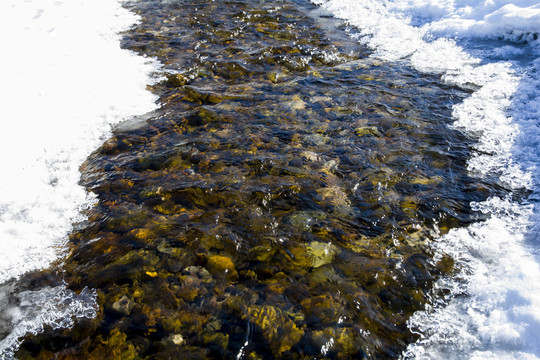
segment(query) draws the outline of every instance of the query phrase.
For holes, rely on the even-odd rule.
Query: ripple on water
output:
[[[88,212],[89,218],[71,236],[72,253],[64,265],[68,286],[77,291],[86,286],[97,289],[99,310],[91,326],[47,333],[22,344],[21,356],[45,354],[82,354],[90,358],[119,354],[126,357],[227,358],[296,358],[322,356],[333,358],[394,358],[417,337],[408,330],[406,320],[426,304],[433,281],[441,274],[454,271],[451,259],[434,261],[426,244],[433,240],[435,225],[443,232],[469,224],[480,216],[468,204],[505,191],[494,184],[467,176],[466,166],[471,140],[450,127],[451,106],[467,93],[400,65],[367,59],[367,51],[307,15],[308,9],[287,1],[188,1],[137,1],[127,5],[142,16],[142,23],[125,34],[124,45],[147,56],[156,56],[164,65],[163,80],[151,88],[160,98],[161,109],[135,126],[122,126],[82,165],[82,183],[97,195],[99,202]]]

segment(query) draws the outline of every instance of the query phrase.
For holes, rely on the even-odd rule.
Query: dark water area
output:
[[[87,287],[97,290],[99,309],[96,319],[78,321],[73,329],[51,331],[26,339],[18,353],[19,358],[98,359],[394,359],[418,337],[407,328],[406,320],[438,295],[431,292],[433,281],[454,271],[452,258],[433,261],[429,245],[440,233],[475,222],[480,217],[468,205],[504,191],[495,184],[467,176],[466,163],[473,140],[452,129],[451,107],[468,95],[465,91],[442,84],[439,80],[396,63],[386,63],[369,58],[369,51],[346,36],[345,27],[333,20],[316,16],[315,7],[302,1],[129,1],[126,6],[142,17],[140,24],[124,35],[123,46],[145,56],[156,57],[163,65],[161,80],[148,88],[159,96],[159,110],[119,126],[113,135],[81,166],[82,183],[97,196],[97,205],[88,211],[88,221],[77,225],[70,238],[70,255],[60,267],[67,287],[78,292]]]

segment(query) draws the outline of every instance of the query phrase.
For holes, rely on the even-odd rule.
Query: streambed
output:
[[[433,281],[454,271],[452,258],[433,260],[429,245],[440,233],[478,221],[482,215],[472,211],[469,203],[507,193],[494,178],[469,178],[465,166],[474,140],[451,128],[451,107],[469,94],[464,90],[441,83],[436,76],[421,74],[406,65],[369,59],[369,51],[346,36],[347,27],[312,12],[315,8],[302,1],[136,1],[125,5],[142,17],[141,23],[124,35],[123,46],[145,56],[157,58],[163,65],[159,82],[149,88],[159,97],[159,110],[125,123],[81,166],[83,185],[98,196],[96,205],[88,211],[88,221],[78,224],[70,237],[70,256],[58,267],[70,290],[96,289],[99,308],[95,319],[79,320],[73,329],[49,331],[25,340],[17,356],[21,358],[47,358],[54,354],[62,358],[261,358],[396,358],[416,337],[405,324],[411,315],[438,295],[431,292]],[[40,273],[32,281],[45,282],[50,273]]]

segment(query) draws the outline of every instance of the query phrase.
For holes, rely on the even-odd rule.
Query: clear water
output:
[[[161,63],[156,82],[148,88],[158,99],[158,110],[119,124],[107,140],[81,165],[81,185],[95,195],[95,204],[74,218],[58,220],[62,225],[86,217],[72,228],[66,247],[67,256],[47,270],[9,275],[20,278],[4,285],[5,305],[1,312],[4,356],[10,357],[23,340],[15,357],[240,358],[531,358],[537,357],[537,262],[535,256],[535,135],[536,128],[534,35],[523,45],[491,39],[505,33],[496,27],[485,37],[479,22],[453,41],[444,40],[445,19],[464,12],[454,3],[424,5],[335,1],[313,6],[301,1],[245,1],[220,1],[136,1],[125,5],[140,16],[140,23],[122,34],[122,46]],[[534,33],[534,22],[521,22],[516,32]],[[37,270],[63,253],[55,249]],[[508,6],[494,15],[515,14]],[[462,17],[480,22],[479,13]],[[479,9],[489,15],[499,8]],[[533,5],[529,18],[537,16]]]
[[[487,215],[489,219],[442,236],[435,247],[437,252],[453,257],[462,269],[458,275],[441,281],[434,287],[449,294],[446,299],[426,312],[418,312],[409,324],[422,335],[421,341],[409,348],[405,357],[420,358],[474,358],[535,359],[540,357],[538,338],[540,334],[538,293],[540,289],[538,255],[538,159],[537,155],[539,110],[538,37],[540,30],[540,5],[534,1],[492,1],[488,2],[432,1],[423,2],[393,0],[384,2],[320,1],[322,7],[355,27],[357,39],[374,50],[377,57],[403,61],[423,72],[440,75],[443,81],[474,90],[472,95],[453,108],[454,127],[478,139],[468,163],[468,173],[479,178],[496,177],[515,194],[529,193],[527,200],[510,197],[494,197],[471,206]]]

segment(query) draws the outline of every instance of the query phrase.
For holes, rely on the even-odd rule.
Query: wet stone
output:
[[[180,334],[172,334],[168,336],[166,340],[171,343],[175,345],[180,346],[184,343],[184,339],[182,335]]]
[[[205,283],[213,282],[213,278],[209,271],[203,267],[199,266],[189,266],[182,271],[182,275],[186,276],[197,277],[201,281]]]
[[[320,134],[311,134],[304,137],[304,141],[308,144],[314,146],[321,146],[327,143],[329,138],[325,136]]]
[[[210,109],[204,107],[199,109],[193,114],[188,117],[188,124],[192,126],[199,126],[215,122],[219,122],[223,120],[218,113]]]
[[[364,136],[369,135],[377,137],[382,137],[382,135],[377,127],[372,126],[370,127],[360,127],[355,129],[354,131],[357,136]]]
[[[338,249],[336,246],[330,243],[326,243],[315,241],[310,243],[306,246],[306,250],[308,255],[312,260],[312,266],[315,268],[321,267],[321,266],[332,263],[334,256]]]
[[[229,279],[234,280],[238,278],[238,273],[232,260],[232,259],[226,256],[216,255],[208,257],[207,262],[207,268],[214,276],[219,277],[223,277]]]
[[[295,228],[301,231],[310,231],[314,225],[320,221],[324,220],[328,216],[324,212],[320,211],[302,211],[300,212],[296,212],[287,217],[287,221]]]
[[[261,332],[263,337],[269,344],[272,351],[275,356],[279,356],[285,351],[290,350],[292,346],[299,342],[304,334],[303,330],[298,328],[296,324],[279,308],[271,306],[254,306],[247,309],[249,320],[255,324]]]
[[[134,229],[128,232],[127,237],[131,237],[144,242],[148,242],[153,241],[156,237],[156,236],[151,230],[142,228],[140,229]]]
[[[287,77],[287,73],[283,72],[280,72],[275,71],[268,73],[268,75],[267,76],[270,81],[275,84],[286,81]]]
[[[124,315],[126,316],[130,315],[131,312],[135,304],[128,296],[124,295],[117,301],[112,305],[112,309],[119,313]]]
[[[326,187],[318,190],[317,193],[321,197],[323,201],[335,206],[350,206],[350,202],[346,193],[340,188],[336,186],[332,186],[330,187]]]
[[[313,337],[314,341],[319,347],[327,352],[336,352],[346,358],[354,357],[355,358],[365,358],[365,354],[362,349],[362,342],[359,341],[358,330],[351,328],[328,328],[321,331],[314,332]]]
[[[254,247],[250,249],[250,253],[252,254],[254,260],[259,261],[267,261],[271,259],[274,254],[276,250],[269,244],[265,244],[263,245],[259,245]]]

